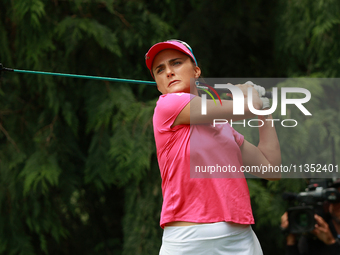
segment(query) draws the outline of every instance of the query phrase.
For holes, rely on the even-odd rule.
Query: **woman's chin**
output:
[[[190,88],[186,88],[182,86],[178,86],[174,85],[172,87],[171,85],[168,89],[169,92],[167,93],[190,93]]]

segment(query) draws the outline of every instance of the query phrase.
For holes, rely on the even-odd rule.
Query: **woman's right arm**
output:
[[[202,105],[202,101],[200,97],[196,97],[191,100],[183,109],[177,117],[172,126],[184,124],[212,124],[215,119],[223,119],[236,121],[254,117],[255,115],[249,110],[247,102],[248,92],[248,87],[252,88],[252,99],[254,108],[258,110],[262,109],[262,102],[257,91],[249,84],[241,84],[236,86],[241,89],[245,98],[244,103],[245,101],[244,110],[244,115],[233,115],[233,100],[222,100],[222,104],[217,104],[212,100],[207,100],[207,114],[202,116],[201,109]]]

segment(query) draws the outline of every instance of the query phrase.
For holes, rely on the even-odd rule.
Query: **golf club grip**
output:
[[[215,88],[216,91],[220,93],[230,93],[232,92],[228,89],[222,88]],[[272,98],[272,92],[268,91],[266,91],[264,96],[262,97],[266,97],[270,99]]]

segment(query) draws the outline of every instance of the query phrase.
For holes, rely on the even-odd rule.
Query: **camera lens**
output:
[[[289,230],[292,233],[303,233],[308,232],[314,229],[315,222],[314,215],[314,211],[312,207],[308,206],[301,206],[299,207],[295,207],[288,210]]]
[[[311,223],[311,221],[309,217],[310,216],[308,212],[302,211],[301,212],[297,212],[296,217],[295,215],[297,223],[300,227],[304,228],[308,227]]]

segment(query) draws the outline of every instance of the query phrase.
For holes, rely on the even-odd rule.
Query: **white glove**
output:
[[[260,98],[263,103],[262,109],[269,109],[270,107],[270,102],[268,98],[266,97],[262,97]]]
[[[263,97],[264,96],[266,92],[264,87],[257,85],[250,81],[248,81],[244,84],[248,84],[253,86],[258,93],[260,97]]]
[[[248,84],[253,86],[254,88],[258,93],[263,104],[262,109],[270,108],[270,102],[268,98],[266,97],[262,97],[264,96],[266,92],[264,87],[257,85],[250,81],[248,81],[244,84]]]

